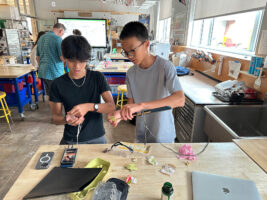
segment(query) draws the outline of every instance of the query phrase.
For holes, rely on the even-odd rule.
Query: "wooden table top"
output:
[[[252,159],[267,173],[267,139],[237,139],[233,141]]]
[[[206,150],[187,166],[184,160],[177,159],[175,154],[159,144],[151,144],[150,155],[154,155],[159,163],[158,166],[153,166],[147,163],[145,155],[136,153],[124,157],[121,155],[109,153],[102,153],[104,149],[111,146],[111,144],[89,145],[79,145],[75,166],[73,167],[83,167],[93,159],[98,157],[108,161],[111,163],[108,174],[105,176],[104,181],[113,177],[125,180],[128,175],[131,175],[137,179],[137,184],[131,184],[127,200],[133,200],[140,199],[145,200],[160,199],[161,193],[161,188],[164,182],[168,181],[172,183],[174,188],[175,199],[188,200],[192,200],[192,189],[191,172],[194,170],[250,180],[254,181],[263,200],[267,200],[267,174],[260,168],[234,143],[210,143]],[[65,146],[54,145],[41,146],[29,162],[7,194],[4,199],[9,200],[21,199],[54,167],[60,165],[60,160],[62,156]],[[50,168],[46,170],[35,170],[34,168],[42,152],[47,152],[49,151],[55,152]],[[171,177],[160,173],[159,171],[163,165],[169,163],[176,166],[176,171]],[[137,166],[138,170],[130,173],[124,166],[127,164],[132,163],[131,158],[137,158]],[[192,143],[191,145],[195,153],[200,152],[206,144],[200,143]],[[167,146],[176,150],[184,144],[166,144]],[[61,194],[60,196],[51,196],[47,199],[63,199]]]
[[[116,54],[105,54],[104,57],[105,59],[108,58],[116,60],[116,59],[119,60],[130,60],[128,58],[123,56],[123,55],[119,53],[114,53]]]
[[[110,72],[125,73],[129,70],[128,69],[134,65],[132,62],[109,62],[111,63],[106,66],[108,67],[105,67],[105,61],[101,61],[96,67],[95,69],[96,71],[105,72]]]
[[[38,70],[31,65],[13,64],[15,65],[0,66],[0,78],[17,78],[26,74],[31,73],[29,72],[34,71]]]

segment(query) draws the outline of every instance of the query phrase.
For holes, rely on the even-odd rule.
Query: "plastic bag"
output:
[[[100,182],[95,190],[94,189],[94,194],[92,200],[120,200],[121,196],[121,192],[117,189],[116,184],[112,182],[105,182],[107,183]]]

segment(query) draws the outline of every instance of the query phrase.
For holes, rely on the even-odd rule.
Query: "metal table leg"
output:
[[[27,81],[28,75],[27,73],[25,76],[26,87],[27,91],[27,98],[30,104],[30,109],[32,110],[36,110],[36,104],[33,104],[32,100],[31,89],[30,85]]]
[[[22,119],[23,121],[24,119],[23,106],[19,92],[18,81],[18,80],[19,79],[15,78],[12,80],[14,81],[14,85],[16,97],[18,105],[18,109],[20,116]]]
[[[41,79],[41,85],[43,92],[43,102],[45,102],[45,87],[44,82],[41,78],[40,81]]]
[[[38,102],[38,96],[39,96],[36,82],[35,71],[32,71],[31,73],[33,80],[33,86],[32,84],[33,87],[35,100],[35,104],[38,105],[39,100]]]

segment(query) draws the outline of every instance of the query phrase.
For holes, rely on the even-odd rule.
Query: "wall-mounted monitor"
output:
[[[64,24],[67,30],[66,29],[65,33],[62,38],[63,39],[68,36],[73,34],[73,30],[76,29],[80,30],[82,34],[88,41],[93,48],[106,48],[107,46],[107,39],[106,20],[104,19],[99,19],[79,18],[58,18],[58,22]]]

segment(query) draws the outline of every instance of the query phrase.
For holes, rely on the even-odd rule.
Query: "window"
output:
[[[34,4],[33,0],[19,0],[19,4],[20,12],[22,15],[35,16],[34,5]]]
[[[170,36],[170,32],[171,18],[166,18],[168,19],[160,20],[159,23],[157,36],[157,40],[160,42],[166,43],[165,42],[169,43]]]
[[[256,48],[256,44],[260,29],[260,22],[262,18],[263,12],[262,10],[258,11],[255,11],[237,14],[230,15],[219,17],[211,18],[200,20],[195,20],[193,24],[193,31],[191,41],[191,46],[193,46],[212,49],[242,54],[253,54]]]
[[[16,2],[15,1],[17,0],[0,0],[0,4],[7,4],[11,6],[16,6]]]
[[[20,13],[22,14],[26,14],[24,3],[24,0],[19,0],[19,5]]]

